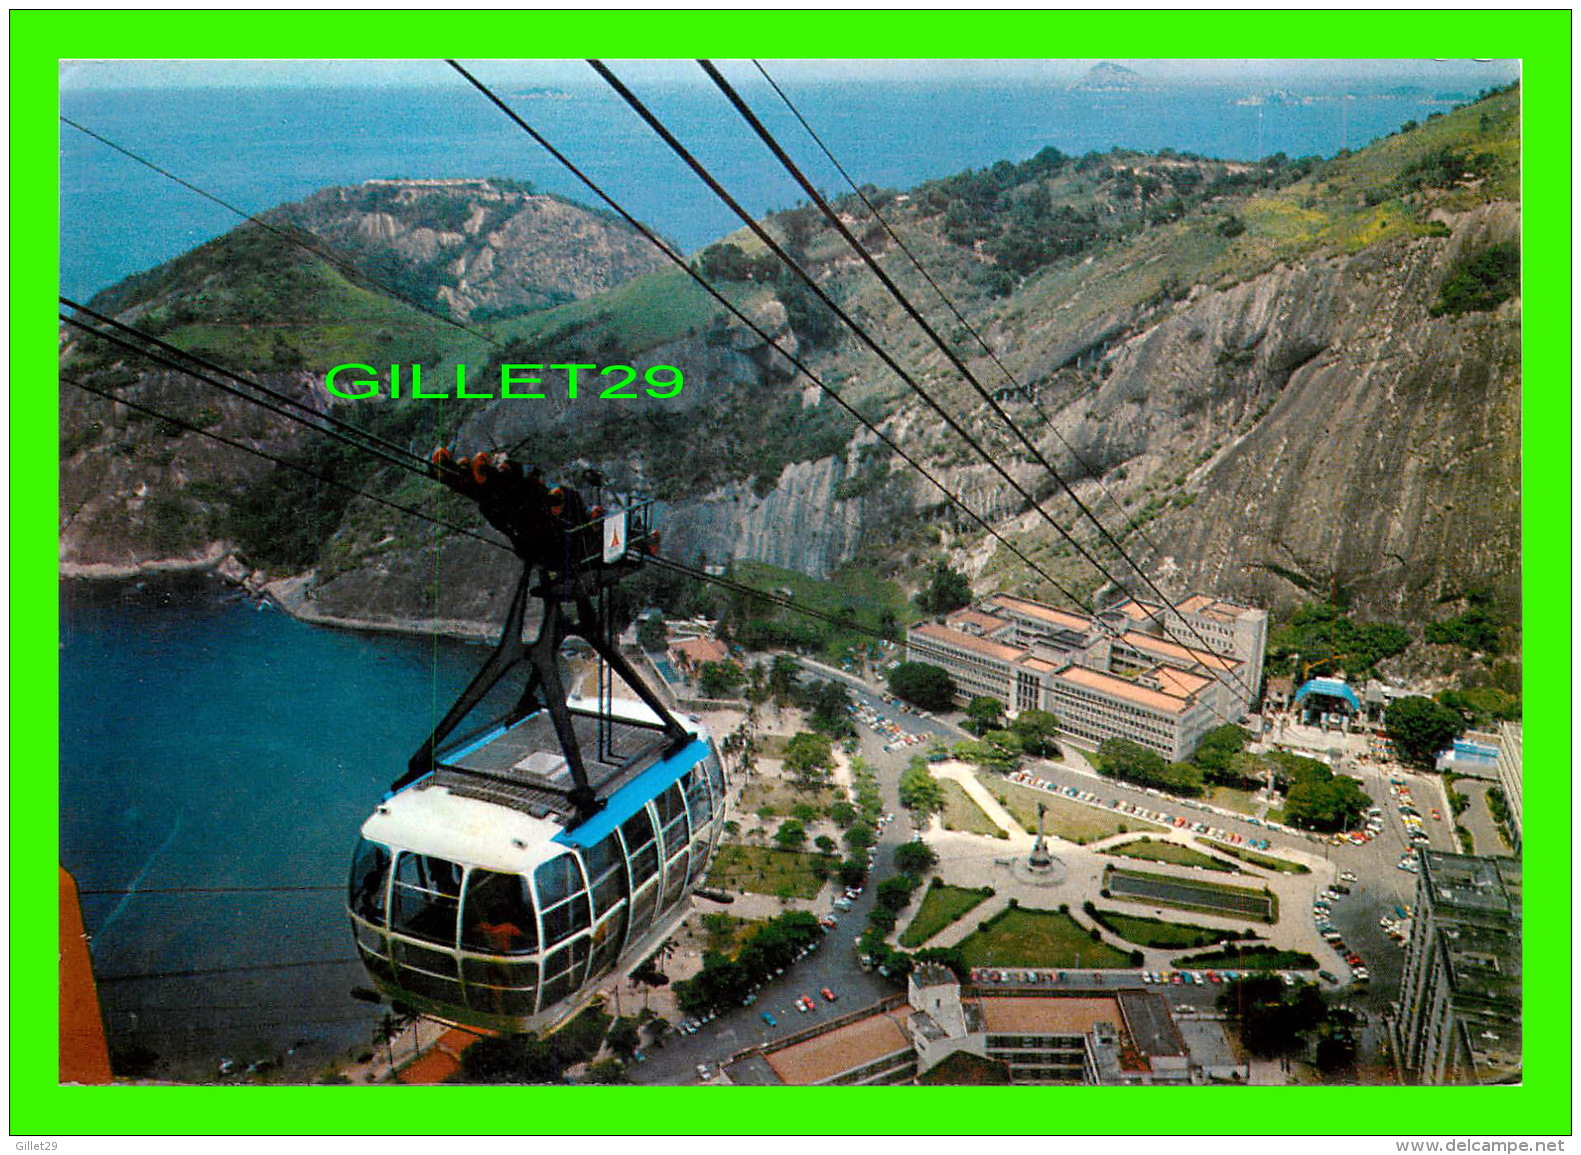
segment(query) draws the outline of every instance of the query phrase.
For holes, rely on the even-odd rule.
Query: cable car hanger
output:
[[[598,500],[590,507],[574,487],[547,484],[537,467],[526,471],[506,453],[481,453],[459,458],[443,446],[432,454],[429,472],[448,488],[476,502],[487,521],[506,536],[523,565],[496,648],[389,789],[391,795],[440,768],[475,776],[493,777],[485,772],[442,762],[437,749],[492,690],[525,663],[527,680],[516,703],[497,724],[507,728],[543,707],[548,712],[573,782],[563,793],[576,812],[576,825],[585,821],[605,806],[588,774],[556,659],[561,645],[570,635],[583,639],[658,718],[672,754],[685,745],[691,737],[614,645],[608,594],[612,586],[637,568],[646,554],[658,552],[659,533],[651,526],[652,498],[637,498],[606,509],[602,475],[588,470],[583,479],[597,488]],[[599,679],[598,752],[604,756],[613,737],[603,679]],[[542,618],[536,636],[529,642],[522,637],[528,602],[534,597],[542,603]]]

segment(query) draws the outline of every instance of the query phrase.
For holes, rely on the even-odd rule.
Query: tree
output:
[[[787,850],[797,850],[805,844],[807,837],[805,829],[802,823],[795,819],[789,819],[782,823],[774,837],[776,844],[781,848]]]
[[[897,915],[910,901],[911,895],[918,885],[917,879],[907,874],[898,874],[885,879],[878,884],[875,895],[878,906]]]
[[[938,863],[938,855],[932,848],[918,838],[900,845],[894,852],[894,863],[898,871],[920,879]]]
[[[844,841],[846,845],[853,853],[865,850],[873,845],[876,841],[876,832],[868,823],[860,821],[844,832]]]
[[[823,854],[830,855],[836,853],[838,849],[838,844],[833,838],[826,834],[817,836],[814,843],[819,852]]]
[[[1193,761],[1204,770],[1207,780],[1217,782],[1227,776],[1239,779],[1240,775],[1233,773],[1231,765],[1233,757],[1243,751],[1251,736],[1244,728],[1233,724],[1225,724],[1211,730],[1203,736],[1193,757]]]
[[[848,828],[855,823],[859,815],[856,807],[847,801],[837,801],[829,806],[829,817],[843,830]]]
[[[948,709],[953,703],[956,687],[948,673],[940,667],[920,662],[901,662],[888,673],[888,684],[893,694],[926,710],[941,711]]]
[[[664,652],[668,639],[668,629],[663,618],[655,614],[643,619],[638,628],[638,642],[642,649],[651,653]]]
[[[731,697],[742,682],[742,672],[740,666],[731,660],[722,662],[704,662],[699,673],[699,689],[703,697],[714,699]]]
[[[1029,754],[1058,756],[1059,748],[1054,741],[1059,729],[1058,718],[1052,713],[1037,709],[1028,709],[1022,711],[1009,727],[1019,741],[1023,750]]]
[[[626,1075],[624,1064],[616,1057],[596,1061],[589,1065],[586,1075],[586,1082],[595,1085],[611,1085],[627,1083],[629,1080]]]
[[[839,884],[845,887],[853,887],[862,885],[867,875],[867,867],[860,859],[850,858],[841,862],[836,872],[836,877]]]
[[[917,596],[918,606],[929,613],[946,613],[970,604],[973,591],[965,574],[950,568],[942,559],[931,567],[928,584]]]
[[[933,778],[925,759],[920,756],[913,756],[907,769],[901,775],[898,789],[900,801],[905,808],[923,816],[943,810],[943,790]]]
[[[610,1028],[604,1043],[612,1053],[624,1059],[630,1059],[640,1047],[640,1031],[635,1018],[627,1016],[617,1018]]]
[[[804,732],[796,733],[787,743],[784,764],[786,770],[792,774],[798,786],[803,789],[812,789],[826,780],[835,763],[829,735]]]
[[[1413,696],[1397,699],[1386,708],[1384,719],[1386,733],[1399,752],[1403,762],[1430,769],[1437,753],[1448,747],[1463,730],[1463,721],[1458,713],[1428,698]]]
[[[817,684],[809,695],[810,722],[814,729],[835,738],[842,738],[855,734],[855,727],[851,719],[852,700],[844,683],[831,679]]]
[[[794,657],[784,654],[774,656],[768,675],[768,687],[770,694],[780,706],[790,702],[795,684],[801,667]]]
[[[981,738],[989,729],[1000,729],[1003,725],[1003,708],[998,699],[986,696],[973,696],[966,709],[966,728]]]
[[[461,1053],[461,1069],[457,1081],[478,1084],[542,1084],[561,1082],[561,1070],[553,1049],[547,1042],[535,1035],[527,1034],[480,1037]]]

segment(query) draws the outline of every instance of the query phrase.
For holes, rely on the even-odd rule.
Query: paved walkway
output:
[[[1475,854],[1484,857],[1508,855],[1512,852],[1501,834],[1487,803],[1487,790],[1497,784],[1492,782],[1462,779],[1455,784],[1455,788],[1472,799],[1467,809],[1458,820],[1473,836]]]
[[[1241,931],[1249,926],[1247,919],[1177,909],[1101,895],[1105,868],[1113,864],[1196,881],[1206,880],[1255,889],[1265,886],[1279,898],[1279,920],[1276,924],[1250,923],[1263,940],[1284,949],[1305,951],[1319,960],[1318,967],[1340,973],[1347,968],[1318,932],[1311,916],[1312,899],[1335,879],[1337,866],[1319,855],[1288,849],[1281,856],[1308,866],[1309,875],[1264,871],[1221,855],[1240,869],[1238,874],[1181,865],[1124,858],[1102,852],[1143,836],[1212,854],[1213,846],[1198,843],[1191,831],[1145,823],[1143,827],[1080,846],[1049,834],[1048,845],[1065,869],[1065,880],[1055,885],[1040,885],[1016,870],[1035,841],[980,782],[971,767],[954,761],[933,765],[934,776],[958,783],[987,816],[1011,835],[1007,840],[945,829],[936,819],[923,836],[940,856],[935,872],[949,883],[969,887],[992,886],[996,894],[933,937],[926,946],[957,945],[1015,898],[1021,906],[1053,910],[1066,903],[1074,914],[1089,900],[1100,907],[1215,929]],[[1121,951],[1143,950],[1143,970],[1170,970],[1174,959],[1193,950],[1141,948],[1099,927],[1104,940]],[[905,928],[914,912],[915,903],[897,921],[897,932]]]

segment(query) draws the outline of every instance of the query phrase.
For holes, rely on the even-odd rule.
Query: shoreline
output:
[[[498,633],[498,624],[460,619],[378,619],[336,615],[315,609],[306,594],[315,570],[266,581],[257,571],[249,571],[223,543],[217,543],[199,557],[151,559],[133,563],[58,563],[59,580],[118,581],[141,577],[209,573],[288,614],[292,618],[316,626],[359,632],[387,633],[423,637],[440,637],[469,642],[494,642]]]

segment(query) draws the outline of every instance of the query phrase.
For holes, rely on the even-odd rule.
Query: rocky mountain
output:
[[[1177,154],[1041,154],[876,197],[882,212],[988,343],[992,358],[952,319],[856,197],[838,207],[1013,418],[1142,566],[1169,590],[1199,587],[1273,606],[1336,596],[1367,615],[1426,616],[1475,588],[1514,612],[1519,592],[1518,92],[1502,92],[1335,159],[1231,163]],[[453,276],[430,290],[455,316],[489,324],[486,341],[414,315],[387,295],[242,231],[104,296],[124,317],[231,360],[403,441],[511,447],[556,471],[590,466],[663,497],[667,551],[685,559],[753,558],[820,576],[857,561],[913,585],[923,564],[947,555],[979,584],[1058,598],[777,354],[672,268],[641,273],[618,230],[591,214],[489,184],[495,203],[470,185],[402,190],[405,208],[375,207],[386,192],[330,189],[280,214],[375,271]],[[63,389],[63,555],[68,562],[202,556],[220,542],[271,573],[312,573],[293,588],[316,613],[363,620],[479,620],[508,580],[511,559],[455,535],[439,535],[440,563],[473,577],[435,590],[432,528],[360,499],[335,498],[255,464],[218,464],[224,452]],[[1098,593],[1103,578],[871,354],[849,337],[743,233],[700,254],[699,266],[770,335],[1046,568],[1081,593]],[[1071,533],[1094,551],[1108,550],[1049,476],[810,209],[774,215],[768,226]],[[488,386],[501,362],[549,360],[682,366],[687,384],[674,399],[571,399],[413,404],[336,401],[322,392],[323,367],[349,359],[466,365],[474,390]],[[116,378],[133,396],[204,409],[205,424],[289,448],[380,490],[470,517],[417,482],[348,462],[276,425],[74,341],[63,353],[63,374]],[[522,280],[530,265],[556,269],[554,282]],[[577,298],[515,316],[560,291]],[[611,247],[590,257],[589,229]]]

